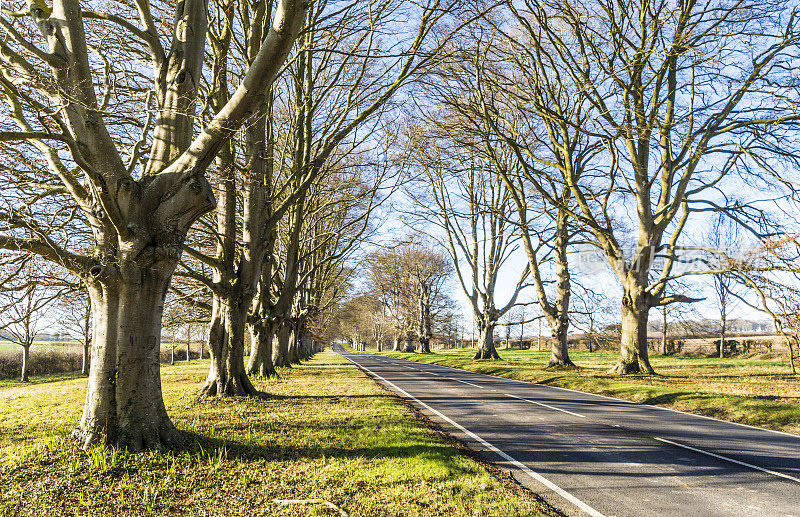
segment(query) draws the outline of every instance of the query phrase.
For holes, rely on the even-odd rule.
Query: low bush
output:
[[[80,371],[82,366],[82,348],[75,346],[62,346],[55,348],[43,348],[35,345],[30,352],[29,376],[46,375]],[[0,379],[16,379],[20,377],[22,360],[22,348],[0,351]],[[186,344],[175,347],[175,362],[186,361]],[[170,364],[171,360],[171,348],[162,347],[160,358],[162,363]],[[191,350],[190,356],[191,360],[200,359],[199,350]],[[208,357],[207,351],[203,356]]]
[[[82,352],[80,348],[70,347],[65,347],[57,349],[44,349],[34,346],[30,352],[28,370],[30,376],[72,372],[81,370],[82,362]],[[0,351],[0,379],[18,378],[21,372],[22,358],[22,347],[15,351]]]

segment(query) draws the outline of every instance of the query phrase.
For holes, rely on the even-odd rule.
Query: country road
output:
[[[333,349],[373,376],[376,380],[419,408],[425,415],[492,462],[512,472],[515,478],[568,515],[621,516],[746,516],[800,516],[800,437],[597,395],[500,378],[445,367],[374,355],[348,352],[336,344]]]

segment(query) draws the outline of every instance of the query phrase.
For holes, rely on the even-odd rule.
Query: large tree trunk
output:
[[[201,392],[202,396],[215,396],[220,397],[231,396],[257,395],[257,391],[247,376],[244,365],[244,336],[246,320],[246,312],[239,307],[235,300],[226,299],[215,296],[214,299],[209,337],[209,350],[211,358],[211,365],[206,382]]]
[[[299,324],[293,319],[290,327],[288,349],[288,359],[290,364],[301,364],[301,359],[299,347],[301,346],[300,338],[301,340]]]
[[[29,380],[28,368],[29,364],[30,344],[22,346],[23,351],[22,355],[21,376],[21,382],[28,382]]]
[[[554,304],[544,311],[548,318],[548,322],[553,333],[554,341],[551,351],[551,356],[548,367],[555,368],[576,367],[569,357],[567,339],[568,335],[569,319],[568,315],[571,291],[571,278],[568,266],[567,248],[569,243],[568,228],[568,218],[566,210],[560,209],[557,216],[557,226],[555,242],[556,273],[557,285]],[[569,196],[569,191],[565,189],[562,197],[565,201]]]
[[[483,324],[479,330],[479,334],[476,353],[472,359],[492,359],[499,360],[500,357],[495,348],[493,337],[494,324]]]
[[[289,336],[290,330],[286,322],[282,321],[275,331],[273,341],[273,354],[272,358],[274,366],[279,367],[291,367],[291,363],[289,359]]]
[[[568,347],[568,319],[566,314],[562,314],[561,318],[549,322],[554,335],[554,341],[552,346],[551,355],[548,368],[576,368],[569,356]]]
[[[622,326],[621,331],[620,357],[617,364],[610,371],[611,373],[620,374],[639,373],[637,372],[655,373],[649,362],[647,343],[647,330],[649,307],[644,289],[636,285],[629,285],[624,288],[621,307]]]
[[[420,341],[420,350],[419,352],[424,354],[428,354],[432,353],[430,347],[430,339],[426,337],[422,337],[419,341]]]
[[[161,320],[166,292],[176,261],[171,269],[164,267],[140,267],[128,263],[120,266],[120,275],[115,279],[103,282],[89,282],[93,319],[93,342],[92,364],[83,415],[74,435],[86,446],[97,442],[112,443],[134,450],[150,448],[160,449],[181,444],[185,438],[174,426],[167,415],[161,392],[160,359]]]
[[[272,360],[273,352],[273,340],[274,334],[270,327],[258,323],[256,324],[248,325],[250,333],[251,345],[251,353],[247,367],[247,373],[253,375],[258,375],[263,378],[273,377],[278,376]]]
[[[401,340],[399,334],[395,334],[393,340],[392,351],[402,351],[402,345]]]

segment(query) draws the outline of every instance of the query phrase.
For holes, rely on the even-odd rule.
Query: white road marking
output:
[[[788,436],[797,438],[796,435],[780,431],[752,426],[745,424],[723,420],[703,415],[695,414],[669,408],[640,403],[603,395],[589,393],[562,387],[543,385],[510,379],[488,376],[497,379],[517,383],[523,383],[529,386],[562,390],[589,396],[603,398],[638,406],[667,411],[676,413],[715,421]],[[698,453],[752,469],[795,482],[800,483],[800,478],[795,477],[741,461],[659,437],[653,437],[655,440]],[[564,410],[509,394],[503,394],[507,396],[584,418],[587,416]],[[459,369],[437,365],[432,365],[467,372],[468,370]],[[478,375],[488,375],[475,372],[469,372]],[[615,427],[621,427],[616,424],[611,424]]]
[[[559,408],[535,401],[527,399],[510,394],[504,394],[505,396],[517,399],[526,402],[544,407],[550,409],[558,411],[582,418],[586,418],[586,415],[583,415]]]
[[[485,389],[485,387],[471,383],[470,382],[457,379],[453,378],[447,378],[456,382],[457,382],[465,384],[482,389]]]
[[[731,458],[693,447],[669,440],[658,437],[652,437],[657,441],[668,444],[719,459],[725,461],[743,466],[769,474],[775,476],[790,480],[795,482],[800,483],[800,479],[778,472],[767,469]]]
[[[429,406],[399,387],[346,356],[344,357],[354,364],[390,386],[409,399],[424,407],[452,425],[497,454],[507,461],[562,497],[592,517],[605,517],[604,515],[579,499],[542,476],[511,456],[443,414]]]

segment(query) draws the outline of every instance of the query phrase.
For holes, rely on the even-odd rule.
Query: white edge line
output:
[[[662,438],[658,437],[653,437],[655,440],[702,454],[769,474],[775,476],[800,483],[800,479],[778,472],[767,469],[731,458]],[[643,404],[607,396],[595,394],[554,386],[536,385],[552,388],[626,402],[687,415],[700,417],[721,422],[734,424],[754,429],[768,431],[793,437],[798,436],[779,431],[751,426],[746,424],[721,420],[715,418],[647,404]],[[582,415],[510,394],[503,394],[506,396],[558,411],[585,418],[585,415]],[[500,378],[506,380],[511,380],[515,382],[526,382],[510,379]],[[450,378],[459,382],[467,382]]]
[[[500,456],[530,476],[537,481],[549,488],[568,501],[573,504],[592,517],[605,517],[604,515],[574,496],[534,471],[514,458],[448,417],[424,403],[389,381],[349,358],[345,356],[345,358],[358,367],[384,382],[409,399],[424,407],[463,432]]]
[[[767,432],[783,435],[794,438],[800,438],[800,435],[772,429],[750,425],[738,422],[730,421],[695,413],[691,413],[670,408],[653,405],[589,392],[554,386],[513,379],[485,374],[468,370],[430,363],[425,363],[412,361],[421,364],[425,364],[437,367],[450,369],[503,380],[510,382],[526,384],[526,385],[567,391],[575,393],[608,399],[633,405],[652,408],[715,421]],[[389,356],[383,356],[402,361],[408,360],[396,358]]]
[[[510,394],[504,394],[505,396],[517,399],[526,402],[537,405],[554,410],[572,415],[578,417],[582,418],[586,418],[586,415],[579,414],[566,410],[535,401],[520,397]]]

